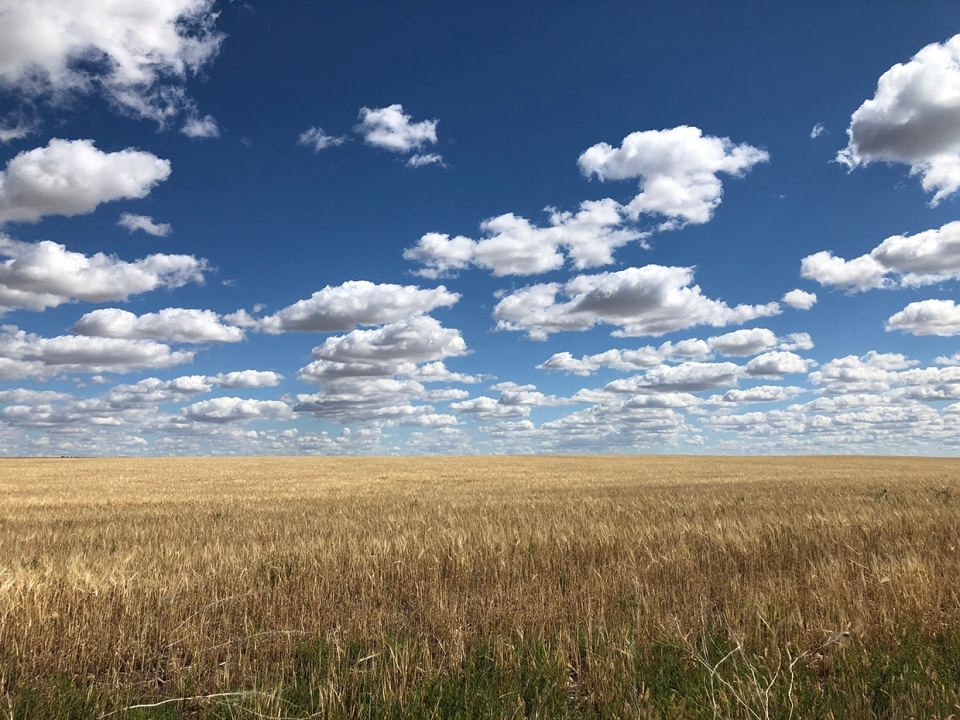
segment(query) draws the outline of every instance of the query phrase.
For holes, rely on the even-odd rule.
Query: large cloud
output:
[[[499,329],[526,331],[532,339],[542,339],[551,333],[566,330],[585,330],[599,323],[621,326],[613,335],[618,336],[660,335],[697,325],[722,326],[741,323],[760,317],[775,315],[780,312],[779,304],[729,306],[723,302],[705,297],[698,286],[693,285],[693,268],[648,265],[616,272],[577,276],[562,286],[557,283],[528,286],[506,296],[495,307],[494,313]],[[557,295],[561,292],[570,299],[566,302],[557,302]]]
[[[154,254],[133,262],[126,262],[102,253],[89,256],[67,250],[64,246],[50,241],[25,243],[0,235],[0,255],[10,258],[0,264],[0,313],[19,308],[38,311],[75,300],[94,302],[119,301],[160,287],[177,288],[191,282],[203,282],[207,262],[194,256]]]
[[[647,234],[632,228],[625,228],[620,206],[614,200],[584,201],[576,214],[546,208],[550,214],[550,226],[538,227],[525,218],[509,213],[486,220],[480,225],[485,237],[475,240],[462,236],[451,237],[445,234],[429,233],[421,237],[416,246],[406,249],[403,258],[421,263],[425,266],[416,273],[422,276],[435,278],[472,265],[490,270],[496,276],[537,274],[560,268],[566,260],[564,249],[578,270],[613,263],[613,250],[629,242],[643,239]]]
[[[910,175],[921,175],[923,190],[935,193],[930,204],[936,206],[940,201],[960,188],[960,34],[941,44],[935,43],[924,47],[908,63],[897,63],[880,77],[874,98],[864,102],[853,114],[848,131],[848,146],[838,154],[837,159],[852,168],[875,161],[900,162],[910,165]]]
[[[467,393],[457,390],[428,391],[420,382],[470,382],[476,379],[448,372],[440,361],[445,358],[463,355],[468,350],[458,330],[445,328],[431,316],[420,316],[368,330],[354,330],[346,335],[329,338],[313,350],[315,360],[299,371],[297,379],[319,385],[321,393],[297,396],[296,411],[312,412],[317,417],[338,422],[371,422],[410,425],[456,425],[456,417],[436,414],[431,405],[415,404],[415,401],[438,401],[464,398]]]
[[[315,332],[349,331],[359,325],[376,325],[403,320],[421,315],[440,307],[450,307],[458,301],[461,295],[449,292],[443,285],[433,289],[422,289],[416,286],[402,286],[394,284],[377,284],[367,281],[349,281],[337,286],[328,286],[312,295],[309,299],[301,300],[269,316],[257,319],[242,311],[226,316],[227,320],[242,327],[250,327],[273,335],[290,331]]]
[[[293,418],[293,412],[289,405],[281,401],[273,400],[266,400],[244,399],[236,397],[221,397],[197,402],[179,411],[182,418],[195,422],[224,424],[229,423],[242,423],[254,420],[284,420]]]
[[[46,146],[22,152],[10,160],[0,175],[0,223],[12,221],[35,221],[46,215],[78,215],[92,212],[99,204],[113,200],[145,197],[157,183],[167,179],[171,171],[170,163],[149,153],[129,148],[118,152],[106,153],[96,148],[92,140],[66,140],[54,138]]]
[[[620,147],[615,148],[604,142],[588,148],[580,157],[578,163],[582,173],[588,176],[595,175],[602,180],[640,179],[640,193],[626,206],[628,214],[635,219],[642,214],[662,215],[669,218],[660,229],[670,229],[689,223],[701,224],[708,222],[721,200],[723,189],[719,173],[740,176],[754,165],[770,158],[766,152],[746,144],[734,145],[729,139],[704,135],[698,127],[681,126],[669,129],[634,132],[624,138]]]
[[[658,347],[646,346],[635,349],[613,349],[591,355],[586,355],[576,358],[569,352],[556,353],[543,363],[537,369],[560,370],[588,377],[601,368],[605,367],[621,371],[633,371],[652,368],[678,358],[709,358],[714,351],[724,355],[743,357],[756,354],[775,346],[782,350],[807,350],[813,348],[813,342],[807,333],[794,333],[779,339],[770,330],[762,328],[735,331],[704,340],[693,338],[675,342],[669,340]]]
[[[149,340],[136,340],[74,336],[42,337],[28,333],[11,326],[4,326],[0,335],[0,361],[0,375],[6,370],[6,377],[24,377],[32,375],[48,375],[63,371],[92,373],[109,372],[121,373],[144,368],[167,368],[193,360],[194,353],[186,351],[171,351],[169,346]]]
[[[30,98],[52,94],[55,98],[72,91],[86,92],[100,87],[112,101],[138,115],[154,119],[162,124],[183,111],[196,120],[194,104],[183,89],[183,80],[196,73],[217,54],[223,37],[214,30],[214,0],[114,0],[108,3],[71,0],[0,0],[0,83]]]
[[[412,371],[416,365],[466,353],[466,345],[458,330],[443,327],[433,317],[422,316],[368,330],[355,330],[343,336],[331,337],[314,349],[312,354],[316,361],[303,368],[297,377],[308,382],[322,382],[325,378],[387,376]]]
[[[166,308],[159,311],[138,316],[131,312],[115,308],[93,310],[81,317],[69,330],[74,333],[87,336],[140,339],[151,339],[179,343],[236,342],[244,338],[244,331],[237,327],[223,324],[218,314],[209,310]]]
[[[936,283],[944,280],[960,278],[960,220],[946,224],[938,229],[932,229],[912,235],[896,235],[887,238],[869,253],[851,260],[835,257],[830,251],[822,251],[804,258],[801,263],[801,276],[838,289],[854,292],[875,288],[914,287]]]
[[[925,336],[929,335],[944,336],[953,336],[960,335],[960,307],[952,300],[931,299],[908,304],[903,310],[896,313],[888,319],[885,326],[887,330],[899,330],[915,336]]]

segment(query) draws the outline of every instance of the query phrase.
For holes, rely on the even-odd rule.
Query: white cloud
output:
[[[817,122],[811,130],[809,136],[811,139],[815,139],[819,137],[827,131],[823,123]]]
[[[293,412],[289,405],[281,401],[243,399],[236,397],[219,397],[195,403],[181,410],[179,415],[187,420],[204,423],[242,423],[254,420],[285,420],[293,418]]]
[[[52,391],[39,391],[31,389],[21,388],[0,391],[0,403],[5,404],[35,404],[67,399],[71,397],[69,394]]]
[[[220,387],[236,389],[245,388],[253,388],[274,387],[278,385],[283,376],[273,371],[266,371],[247,370],[243,371],[236,371],[224,374],[219,374],[213,378]]]
[[[887,238],[869,255],[891,271],[905,275],[902,284],[912,286],[937,282],[943,279],[960,277],[960,221],[947,223],[938,229],[932,229],[912,235],[898,235]]]
[[[15,140],[21,139],[27,136],[36,129],[35,124],[19,121],[11,125],[6,123],[0,124],[0,143],[6,143]]]
[[[856,292],[874,288],[917,287],[960,277],[960,220],[913,235],[899,235],[888,237],[869,253],[849,261],[835,257],[828,251],[822,251],[803,259],[801,263],[801,276],[835,288]],[[891,273],[898,276],[895,280],[890,277]]]
[[[74,333],[87,336],[150,339],[179,343],[238,342],[245,337],[241,328],[223,324],[219,315],[209,310],[170,308],[138,316],[131,312],[115,308],[93,310],[81,317],[69,330]]]
[[[137,230],[140,230],[152,236],[163,237],[168,236],[172,231],[171,225],[167,223],[156,223],[151,216],[134,214],[127,212],[123,212],[118,219],[117,225],[126,229],[131,233]]]
[[[780,314],[779,304],[729,306],[724,302],[707,298],[693,282],[693,268],[648,265],[616,272],[577,276],[563,285],[556,283],[528,286],[506,296],[496,306],[494,312],[498,329],[526,331],[532,339],[542,339],[551,333],[567,330],[585,330],[599,323],[621,326],[613,336],[660,335],[701,324],[718,327],[745,322],[756,318]],[[570,299],[566,302],[557,302],[557,295],[561,292]]]
[[[960,187],[960,34],[943,43],[934,43],[922,48],[908,63],[897,63],[880,77],[874,98],[864,102],[853,114],[847,133],[849,138],[847,147],[838,154],[837,159],[852,169],[875,161],[900,162],[910,166],[910,174],[921,176],[923,190],[935,193],[930,203],[933,207]]]
[[[309,299],[301,300],[271,315],[258,319],[251,318],[244,310],[224,317],[227,321],[243,327],[251,327],[269,334],[277,334],[290,331],[313,332],[328,332],[349,330],[359,325],[375,325],[403,320],[427,313],[439,307],[450,307],[459,300],[460,294],[449,292],[443,285],[433,289],[422,289],[416,286],[403,286],[392,284],[377,284],[367,281],[349,281],[337,286],[328,286],[312,295]]]
[[[635,349],[615,349],[576,358],[569,352],[555,353],[546,361],[537,366],[538,369],[559,370],[583,376],[589,376],[601,368],[605,367],[621,371],[635,371],[653,368],[678,358],[711,358],[713,352],[735,356],[750,356],[775,346],[781,350],[808,350],[814,346],[808,333],[793,333],[779,339],[769,329],[757,328],[736,331],[704,340],[693,338],[676,342],[667,341],[658,347],[646,346]]]
[[[19,308],[38,311],[75,300],[94,302],[119,301],[160,287],[177,288],[191,282],[203,283],[207,262],[194,256],[154,254],[133,262],[127,262],[99,253],[89,256],[67,250],[63,245],[48,241],[25,243],[0,235],[0,256],[10,258],[0,264],[0,313]]]
[[[633,371],[652,368],[676,357],[707,357],[712,350],[704,340],[691,339],[675,343],[667,342],[658,347],[646,346],[636,349],[614,349],[592,355],[585,355],[578,359],[573,357],[569,352],[556,353],[543,363],[537,366],[537,369],[560,370],[584,376],[588,376],[603,367],[624,371]]]
[[[354,330],[346,335],[329,338],[313,350],[312,356],[322,363],[396,366],[401,363],[421,363],[464,354],[467,347],[458,330],[442,327],[438,321],[428,316],[419,316],[414,318],[367,330]]]
[[[438,233],[429,233],[421,237],[417,245],[404,251],[404,259],[421,262],[425,267],[416,274],[434,278],[474,265],[492,271],[495,276],[537,274],[560,268],[566,259],[561,250],[566,250],[576,268],[580,269],[613,263],[613,250],[632,241],[643,239],[647,234],[624,226],[620,206],[611,199],[583,202],[576,214],[546,208],[550,215],[550,226],[538,227],[525,218],[509,213],[486,220],[479,226],[486,237],[476,240],[461,236],[452,237]]]
[[[746,366],[746,374],[752,377],[781,377],[785,375],[805,372],[815,363],[811,360],[805,359],[790,351],[772,351],[760,355],[748,362]]]
[[[156,120],[161,125],[181,112],[193,110],[194,105],[182,86],[186,78],[199,72],[218,52],[223,37],[213,29],[216,17],[213,0],[118,0],[109,3],[66,0],[0,0],[0,82],[30,98],[47,95],[57,99],[65,93],[102,89],[110,100],[135,114]]]
[[[821,366],[820,370],[810,373],[809,378],[812,384],[824,386],[824,391],[829,394],[842,394],[878,392],[887,390],[896,379],[896,371],[905,369],[917,363],[898,353],[879,353],[871,351],[860,357],[852,355],[832,360]]]
[[[736,385],[743,372],[743,367],[731,362],[714,363],[694,361],[688,361],[676,366],[662,365],[648,370],[642,375],[610,382],[603,389],[608,392],[625,393],[653,392],[690,393],[727,386]]]
[[[438,119],[413,122],[411,116],[403,112],[403,107],[399,104],[394,104],[387,107],[372,109],[364,106],[359,113],[360,122],[354,128],[355,132],[363,136],[365,142],[370,145],[401,153],[406,153],[420,149],[427,144],[435,144],[437,140],[436,128]]]
[[[813,348],[814,344],[810,335],[804,332],[792,333],[781,339],[779,345],[780,350],[794,351],[799,350],[808,350]]]
[[[800,289],[794,289],[784,294],[780,301],[793,309],[804,310],[809,310],[817,301],[817,294],[804,291]]]
[[[426,154],[416,154],[410,157],[406,163],[409,167],[416,168],[431,165],[439,165],[444,168],[445,164],[441,155],[436,153],[428,153]]]
[[[836,257],[829,251],[822,251],[801,259],[801,277],[814,280],[822,285],[828,285],[851,292],[856,292],[885,286],[885,275],[889,270],[868,254],[849,261]]]
[[[635,219],[641,214],[658,214],[671,218],[661,225],[661,229],[677,228],[689,223],[700,224],[708,222],[721,200],[723,189],[718,174],[723,173],[738,177],[754,165],[770,158],[766,152],[746,144],[734,145],[729,139],[703,135],[698,127],[680,126],[670,129],[635,132],[625,137],[620,147],[615,148],[606,143],[599,143],[587,149],[577,161],[581,171],[586,176],[596,175],[600,180],[640,179],[640,192],[626,207],[629,215]]]
[[[54,138],[46,146],[22,152],[10,160],[0,175],[0,223],[15,221],[33,222],[49,214],[70,216],[90,213],[101,203],[121,199],[144,198],[157,183],[167,179],[171,171],[170,163],[149,153],[132,149],[106,153],[96,148],[92,140],[66,140]]]
[[[709,398],[706,402],[714,405],[745,404],[775,402],[787,401],[806,391],[802,388],[794,386],[762,385],[743,390],[735,389],[728,390],[722,395],[716,395]]]
[[[960,307],[952,300],[943,300],[931,299],[911,303],[888,319],[885,325],[887,331],[898,330],[917,336],[935,335],[940,336],[955,336],[960,334]]]
[[[8,370],[8,379],[12,376],[48,375],[58,372],[77,372],[90,373],[113,372],[121,373],[144,368],[167,368],[193,360],[194,353],[186,351],[171,351],[169,346],[149,340],[87,337],[79,336],[62,336],[46,338],[27,333],[12,326],[4,326],[0,335],[0,359],[8,361],[0,364],[0,372],[5,364]]]
[[[207,115],[201,118],[197,116],[190,117],[183,126],[180,132],[187,137],[196,138],[216,138],[220,137],[220,130],[215,118],[211,115]]]
[[[467,394],[459,390],[426,390],[420,382],[460,382],[474,379],[450,373],[439,360],[466,354],[467,348],[458,330],[443,327],[431,316],[418,316],[368,330],[354,330],[342,336],[332,337],[313,350],[314,361],[299,370],[298,379],[319,385],[322,391],[314,395],[298,395],[295,410],[302,412],[311,412],[317,417],[338,422],[372,422],[391,425],[456,424],[455,417],[437,415],[431,405],[413,403],[417,401],[436,402],[462,398]]]
[[[779,340],[773,332],[765,328],[751,328],[738,330],[718,336],[708,338],[707,342],[710,348],[724,355],[733,356],[751,356],[775,346]]]
[[[314,152],[319,152],[325,149],[338,146],[343,144],[349,139],[345,136],[333,136],[326,133],[318,126],[312,126],[298,136],[297,140],[298,144],[313,148]]]

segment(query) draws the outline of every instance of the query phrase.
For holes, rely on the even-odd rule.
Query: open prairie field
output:
[[[960,714],[960,461],[884,458],[473,457],[469,458],[3,460],[0,464],[0,712],[8,718],[520,718],[945,718]]]

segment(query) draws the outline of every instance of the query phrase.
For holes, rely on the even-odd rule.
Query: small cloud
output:
[[[794,289],[784,294],[780,301],[792,308],[800,310],[809,310],[817,301],[817,294],[808,292],[798,289]]]
[[[305,131],[298,136],[297,144],[312,147],[315,152],[344,144],[349,138],[345,136],[333,136],[326,133],[323,129],[318,126],[314,126]]]
[[[29,135],[36,127],[36,125],[22,122],[18,122],[12,126],[5,124],[0,124],[0,143],[6,143],[15,140],[21,139]]]
[[[131,233],[140,230],[154,236],[161,237],[168,236],[172,231],[172,226],[168,223],[157,223],[149,216],[123,212],[118,219],[117,225],[126,229]]]
[[[826,132],[826,128],[823,124],[818,122],[814,126],[810,132],[809,136],[811,139],[815,139],[819,137]]]
[[[220,137],[220,131],[217,123],[211,114],[202,118],[190,117],[181,129],[181,133],[192,138],[216,138]]]
[[[446,167],[441,154],[431,153],[429,154],[416,154],[410,157],[407,161],[407,166],[414,168],[421,167],[433,164],[439,165],[442,167]]]

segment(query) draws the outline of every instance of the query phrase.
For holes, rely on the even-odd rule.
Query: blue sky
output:
[[[593,3],[285,2],[0,0],[0,454],[353,454],[624,452],[735,453],[957,453],[960,436],[960,317],[960,11],[954,3]]]

